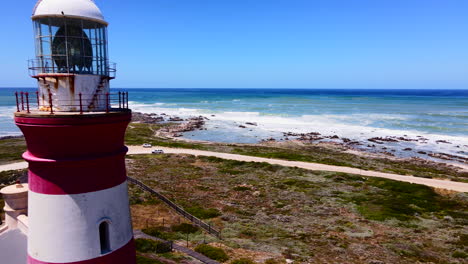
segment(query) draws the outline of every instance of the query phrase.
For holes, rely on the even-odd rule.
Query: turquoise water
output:
[[[464,152],[468,143],[468,90],[390,90],[338,89],[128,89],[130,97],[130,106],[133,110],[150,113],[164,113],[184,117],[198,115],[203,115],[209,118],[206,131],[197,131],[186,133],[184,137],[201,140],[252,143],[266,137],[280,137],[283,132],[317,132],[327,135],[335,134],[353,139],[363,140],[375,136],[406,136],[410,137],[423,136],[430,139],[424,147],[452,152]],[[0,92],[0,136],[20,133],[13,124],[11,116],[15,108],[14,90],[2,88]],[[238,127],[246,122],[255,122],[259,125],[243,129]],[[435,140],[447,140],[453,143],[446,146],[435,144]]]

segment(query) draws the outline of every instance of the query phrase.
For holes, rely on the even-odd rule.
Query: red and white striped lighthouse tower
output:
[[[108,62],[107,41],[107,23],[95,3],[90,0],[39,0],[34,9],[32,18],[35,31],[36,59],[30,62],[31,75],[39,81],[37,94],[22,94],[17,97],[18,110],[14,120],[25,136],[27,144],[27,152],[22,155],[29,164],[29,175],[28,216],[29,220],[28,243],[28,264],[59,263],[107,264],[132,264],[136,262],[129,206],[125,164],[124,158],[127,150],[124,144],[124,134],[131,117],[131,111],[127,109],[127,97],[125,93],[109,94],[109,80],[115,76],[115,68]],[[112,109],[112,103],[119,105]]]

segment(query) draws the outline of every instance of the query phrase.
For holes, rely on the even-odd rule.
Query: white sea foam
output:
[[[369,137],[381,137],[392,136],[414,138],[421,136],[428,139],[427,143],[422,144],[415,142],[407,142],[401,143],[416,148],[439,152],[443,152],[455,154],[461,150],[468,151],[468,138],[463,136],[455,136],[424,132],[412,129],[398,129],[382,128],[372,125],[379,121],[398,120],[404,121],[408,118],[402,115],[386,114],[358,114],[336,115],[329,114],[293,116],[285,116],[270,114],[263,114],[259,112],[241,112],[231,111],[219,112],[211,110],[200,109],[163,107],[159,104],[143,104],[131,102],[131,106],[134,111],[149,113],[164,113],[183,117],[203,115],[211,119],[207,123],[208,130],[219,130],[220,133],[229,133],[240,134],[235,136],[229,134],[229,137],[242,141],[240,138],[245,137],[246,142],[258,141],[260,138],[270,136],[278,136],[285,132],[305,133],[312,132],[318,132],[324,135],[336,135],[356,140],[366,141]],[[248,130],[239,128],[239,125],[245,125],[246,122],[255,122],[259,126],[249,126]],[[452,144],[437,143],[436,140],[445,140],[451,142]],[[213,142],[222,137],[215,136],[213,131]],[[466,155],[458,153],[457,155]]]
[[[9,136],[17,136],[22,134],[21,132],[16,126],[13,121],[14,115],[15,110],[16,112],[16,107],[14,106],[1,106],[0,109],[0,137]]]
[[[16,111],[16,107],[12,106],[1,106],[0,109],[0,118],[6,118],[13,119],[14,115],[12,114]]]

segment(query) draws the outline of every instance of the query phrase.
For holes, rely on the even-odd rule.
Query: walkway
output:
[[[186,247],[184,247],[175,243],[173,243],[173,249],[178,250],[176,251],[182,252],[204,263],[209,264],[220,264],[220,263],[205,256]],[[135,239],[142,238],[147,239],[164,242],[169,242],[167,241],[156,237],[150,236],[148,235],[139,230],[134,230],[134,237]]]
[[[468,192],[468,183],[457,182],[446,180],[430,179],[426,178],[371,171],[363,170],[355,168],[314,163],[273,159],[249,156],[235,154],[187,149],[159,147],[157,149],[162,149],[165,153],[188,154],[199,156],[212,156],[226,159],[250,162],[264,162],[283,166],[303,168],[308,170],[340,172],[372,177],[378,177],[400,181],[425,185],[436,188],[440,188],[460,192]],[[152,149],[146,148],[139,146],[129,146],[129,155],[140,154],[150,154]],[[24,162],[11,164],[0,165],[0,171],[27,168],[27,164]]]

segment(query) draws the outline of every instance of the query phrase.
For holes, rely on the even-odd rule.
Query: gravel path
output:
[[[158,149],[162,149],[165,153],[188,154],[199,156],[212,156],[226,159],[251,162],[265,162],[278,165],[292,167],[297,167],[310,170],[325,171],[340,172],[360,175],[372,177],[380,177],[400,181],[425,185],[432,187],[445,189],[460,192],[468,192],[468,183],[457,182],[446,180],[431,179],[418,177],[371,171],[354,168],[314,163],[273,159],[249,156],[234,154],[188,149],[157,147]],[[128,154],[150,154],[152,149],[144,148],[140,146],[130,146]]]
[[[310,170],[325,171],[340,172],[354,174],[371,177],[378,177],[400,181],[425,185],[432,187],[445,189],[460,192],[468,192],[468,183],[457,182],[446,180],[431,179],[419,177],[409,176],[365,170],[354,168],[305,162],[281,160],[233,154],[198,150],[160,147],[156,148],[161,149],[166,153],[183,154],[189,154],[199,156],[212,156],[226,159],[251,162],[265,162],[278,165],[292,167],[296,167]],[[27,162],[20,162],[18,163],[0,165],[0,171],[13,170],[27,168]],[[154,148],[144,148],[140,146],[129,146],[129,155],[140,154],[150,154]]]
[[[24,169],[28,167],[28,163],[24,161],[22,162],[20,162],[8,164],[0,165],[0,172],[3,171],[13,170],[17,170]]]

